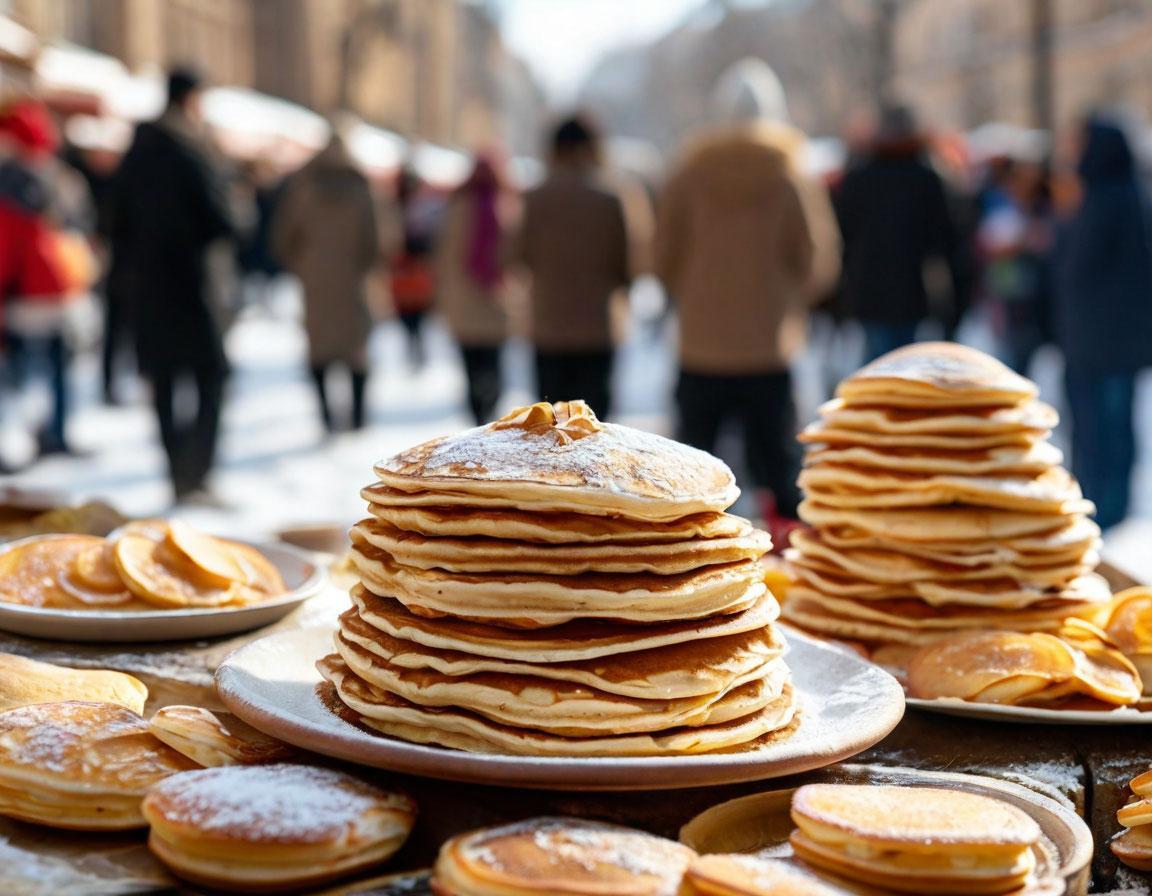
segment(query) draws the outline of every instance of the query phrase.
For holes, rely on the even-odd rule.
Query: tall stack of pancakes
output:
[[[360,580],[335,638],[336,652],[319,663],[340,699],[363,723],[394,737],[474,751],[542,755],[660,755],[743,748],[789,726],[794,714],[791,686],[774,623],[779,608],[764,584],[760,559],[770,546],[767,536],[724,510],[738,495],[730,470],[712,456],[652,434],[598,421],[582,401],[524,407],[487,426],[427,442],[375,466],[379,482],[363,490],[372,515],[352,529],[353,557]]]
[[[897,350],[868,365],[840,385],[836,398],[821,408],[821,419],[800,434],[808,449],[800,483],[806,494],[799,514],[813,529],[795,534],[787,557],[796,585],[790,592],[784,618],[810,631],[873,645],[920,645],[958,632],[986,629],[1055,631],[1066,617],[1087,616],[1110,596],[1106,583],[1092,572],[1098,563],[1099,529],[1087,516],[1095,509],[1061,465],[1062,455],[1047,439],[1058,418],[1054,409],[1037,400],[1035,385],[980,351],[948,343],[924,343]]]

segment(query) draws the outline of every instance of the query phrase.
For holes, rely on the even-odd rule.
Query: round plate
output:
[[[1052,799],[1021,785],[976,775],[845,764],[823,777],[843,783],[880,784],[956,789],[1002,800],[1024,811],[1036,821],[1043,835],[1036,848],[1037,871],[1029,884],[1017,896],[1050,896],[1086,892],[1094,842],[1089,828],[1075,812]],[[780,858],[793,856],[787,837],[795,827],[789,815],[793,789],[756,794],[723,803],[704,811],[681,829],[680,841],[702,853],[751,853]]]
[[[269,601],[232,609],[220,608],[160,609],[141,611],[93,610],[69,610],[34,607],[0,601],[0,629],[25,636],[54,640],[113,643],[180,640],[213,637],[249,631],[278,621],[306,600],[320,592],[326,580],[326,572],[306,553],[290,546],[273,543],[264,544],[234,539],[261,551],[276,567],[290,590],[287,594]],[[9,550],[28,539],[5,544],[0,550]]]
[[[787,655],[800,708],[800,723],[789,737],[753,751],[671,757],[563,758],[471,753],[412,743],[366,732],[338,718],[324,706],[315,690],[321,679],[314,662],[333,650],[331,629],[307,629],[270,635],[237,650],[217,669],[216,682],[220,698],[235,715],[262,731],[301,748],[369,766],[435,778],[496,785],[563,790],[651,790],[714,785],[782,776],[822,767],[857,754],[886,736],[903,716],[904,698],[899,684],[888,673],[844,651],[828,647],[789,630]]]
[[[1089,725],[1152,725],[1152,711],[1141,711],[1128,707],[1107,711],[1057,709],[972,702],[954,698],[924,699],[908,697],[906,701],[909,707],[948,715],[1002,722],[1010,722],[1026,724]]]

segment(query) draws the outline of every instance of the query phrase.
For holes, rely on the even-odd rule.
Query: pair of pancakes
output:
[[[810,866],[848,881],[890,892],[928,894],[1007,894],[1023,887],[1036,867],[1036,848],[1042,836],[1038,824],[1024,812],[1000,800],[958,790],[893,786],[815,784],[799,788],[793,796],[791,815],[797,827],[790,839],[795,854]]]
[[[1075,700],[1079,708],[1106,709],[1139,703],[1145,686],[1137,668],[1109,639],[1107,634],[1084,620],[1070,618],[1057,633],[995,631],[965,635],[921,647],[908,662],[906,682],[910,696],[927,699],[949,698],[977,702],[1050,707],[1064,706]]]
[[[1139,871],[1152,872],[1152,769],[1135,777],[1129,784],[1134,797],[1117,812],[1117,819],[1124,829],[1110,842],[1111,850],[1121,862]]]
[[[181,878],[206,887],[238,891],[278,892],[316,886],[383,862],[398,850],[413,827],[417,808],[407,796],[371,785],[337,770],[289,764],[211,768],[172,776],[153,787],[143,802],[143,814],[151,828],[148,841],[151,851]]]
[[[1139,672],[1144,685],[1144,697],[1152,697],[1152,587],[1135,587],[1117,593],[1109,604],[1102,608],[1095,619],[1096,623],[1105,633],[1111,642],[1123,653]]]
[[[724,511],[738,495],[731,471],[717,458],[661,437],[598,421],[582,401],[524,407],[487,426],[428,442],[376,465],[377,483],[363,490],[371,515],[352,529],[352,561],[359,579],[335,637],[335,652],[318,663],[337,696],[365,725],[390,736],[470,751],[555,756],[664,755],[748,748],[789,728],[796,711],[781,638],[773,625],[780,609],[765,585],[761,558],[770,547],[768,536]]]
[[[276,567],[254,547],[210,536],[177,521],[149,520],[127,524],[112,539],[85,535],[43,535],[23,541],[0,554],[0,601],[56,609],[81,610],[143,610],[234,605],[258,602],[284,593],[287,589]]]
[[[677,896],[688,865],[697,857],[693,850],[678,843],[620,826],[572,818],[545,818],[474,831],[451,839],[440,850],[432,878],[432,891],[438,896],[550,896],[561,893],[576,896]]]
[[[873,362],[840,384],[835,399],[821,407],[821,419],[799,435],[808,448],[800,482],[806,496],[799,513],[812,530],[795,532],[786,560],[794,581],[784,613],[787,620],[812,632],[877,647],[894,644],[918,646],[967,632],[989,630],[1056,631],[1067,617],[1090,618],[1111,596],[1106,582],[1094,572],[1099,560],[1099,529],[1088,517],[1095,509],[1061,465],[1061,453],[1047,440],[1058,418],[1054,409],[1038,400],[1036,386],[978,350],[947,343],[924,343],[902,348]]]

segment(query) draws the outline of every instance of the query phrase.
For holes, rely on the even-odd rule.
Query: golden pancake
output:
[[[226,724],[212,712],[196,706],[170,705],[157,710],[149,721],[149,729],[156,738],[204,767],[213,767],[242,764],[260,764],[284,761],[294,757],[295,752],[285,744],[255,730],[241,720],[232,717]]]
[[[34,537],[9,547],[0,553],[0,601],[30,606],[69,609],[84,608],[84,604],[60,584],[60,576],[73,567],[78,557],[104,540],[92,536],[78,535],[43,535]]]
[[[1002,801],[958,790],[877,785],[818,784],[801,787],[793,796],[792,817],[798,828],[790,839],[796,854],[816,867],[847,878],[901,892],[921,894],[1003,894],[1022,886],[1035,867],[1034,848],[1042,836],[1039,826],[1026,813]]]
[[[444,896],[553,896],[562,892],[566,896],[676,896],[684,873],[695,852],[681,844],[624,827],[574,818],[539,818],[473,832],[456,837],[443,844],[434,868],[433,891]]]
[[[1135,795],[1142,797],[1152,798],[1152,769],[1133,778],[1129,786]]]
[[[169,523],[167,538],[175,549],[204,575],[206,579],[221,588],[226,588],[234,582],[245,580],[245,573],[230,550],[226,542],[201,532],[178,520],[174,520]]]
[[[1059,637],[1075,649],[1077,657],[1077,690],[1095,699],[1111,705],[1124,706],[1136,703],[1142,697],[1143,683],[1136,666],[1110,641],[1105,633],[1086,620],[1073,618],[1065,621],[1059,632]]]
[[[1067,682],[1076,675],[1076,655],[1066,643],[1053,635],[1037,633],[1026,634],[1004,631],[993,631],[961,636],[924,647],[909,660],[906,683],[909,695],[921,699],[953,698],[981,702],[1016,704],[1056,682]]]
[[[440,506],[468,502],[479,506],[518,508],[551,512],[561,511],[665,521],[697,513],[722,511],[734,502],[739,493],[730,470],[719,460],[706,453],[650,433],[599,421],[582,401],[541,403],[516,410],[494,423],[424,443],[376,465],[375,470],[383,485],[403,492],[443,496]]]
[[[802,520],[815,527],[844,526],[896,541],[908,542],[971,541],[982,542],[1041,536],[1063,528],[1070,522],[1064,513],[1043,514],[976,507],[929,507],[910,509],[877,509],[857,510],[831,507],[810,499],[801,503],[799,513]]]
[[[367,544],[353,531],[352,563],[366,588],[376,594],[395,597],[415,612],[427,615],[449,615],[519,627],[548,627],[580,618],[618,619],[639,622],[660,622],[738,612],[752,606],[766,592],[758,562],[749,561],[720,565],[678,575],[625,574],[617,575],[591,573],[578,576],[451,574],[437,570],[424,570],[397,564],[388,554]]]
[[[1152,825],[1152,799],[1140,799],[1127,804],[1118,811],[1117,818],[1120,824],[1130,828],[1147,825]]]
[[[1058,415],[1054,408],[1042,402],[1036,401],[1010,406],[915,408],[899,408],[882,404],[868,406],[850,405],[841,399],[833,399],[818,409],[825,427],[863,432],[900,435],[985,435],[989,433],[1051,430],[1058,422]]]
[[[368,684],[425,708],[463,708],[501,724],[535,729],[569,737],[599,736],[658,731],[674,727],[716,725],[759,711],[779,698],[787,678],[787,669],[778,659],[744,678],[730,681],[724,691],[695,697],[659,700],[625,697],[561,681],[510,673],[480,673],[464,676],[450,676],[426,669],[406,669],[391,665],[338,633],[335,639],[336,649],[351,671]]]
[[[313,887],[387,860],[403,844],[412,827],[417,809],[408,797],[366,783],[340,771],[298,765],[283,764],[266,766],[239,766],[206,769],[172,777],[150,790],[142,809],[151,829],[148,847],[177,875],[198,885],[231,890],[273,892]]]
[[[1126,865],[1139,871],[1152,872],[1152,825],[1145,825],[1140,827],[1123,830],[1109,842],[1110,849],[1117,858]]]
[[[81,701],[116,704],[141,714],[149,693],[147,687],[133,676],[116,671],[106,670],[72,669],[7,653],[0,653],[0,711],[33,704],[69,701]]]
[[[171,546],[167,540],[156,541],[144,535],[127,532],[116,538],[113,550],[117,568],[127,587],[138,597],[148,603],[163,607],[213,607],[241,601],[242,595],[239,584],[232,582],[221,588],[216,577],[211,577]]]
[[[255,591],[256,595],[246,594],[246,599],[251,600],[277,596],[287,593],[288,589],[277,567],[259,550],[251,546],[235,542],[227,542],[227,548],[244,576],[241,580],[247,588]]]
[[[318,661],[317,666],[323,676],[334,685],[342,702],[358,714],[364,723],[386,734],[421,743],[433,743],[452,748],[476,752],[495,752],[515,755],[570,756],[613,756],[674,755],[715,751],[741,747],[788,726],[796,713],[790,684],[775,703],[746,717],[713,726],[675,728],[663,732],[596,737],[566,737],[502,724],[461,709],[420,706],[369,684],[352,673],[339,656],[330,656]]]
[[[898,448],[923,450],[972,451],[1003,447],[1028,447],[1051,435],[1048,429],[1025,429],[997,431],[978,434],[959,433],[943,434],[924,432],[894,433],[858,430],[829,425],[826,421],[809,425],[797,435],[798,440],[806,444],[820,444],[832,446],[866,446],[874,448]]]
[[[868,445],[832,446],[808,452],[805,458],[805,466],[813,466],[826,463],[873,469],[932,474],[937,473],[971,475],[1003,474],[1007,475],[1038,474],[1063,462],[1063,454],[1049,442],[1037,442],[1026,446],[1003,446],[972,450],[936,450],[890,447],[879,449]]]
[[[657,626],[640,626],[593,620],[581,620],[545,629],[515,629],[450,618],[430,618],[412,613],[399,601],[374,595],[358,585],[352,589],[352,601],[361,620],[379,630],[383,635],[433,649],[534,664],[570,663],[600,659],[631,651],[643,651],[757,632],[766,628],[779,617],[779,603],[768,593],[746,610],[726,616],[668,623]]]
[[[797,862],[751,855],[717,854],[702,856],[694,859],[686,872],[680,896],[883,896],[879,891],[840,880],[821,877]]]
[[[767,533],[750,528],[739,537],[718,539],[697,539],[685,542],[575,545],[532,545],[505,539],[483,538],[454,539],[446,536],[428,537],[396,528],[380,519],[363,520],[354,527],[355,535],[391,556],[399,564],[411,567],[469,573],[540,573],[556,575],[577,575],[585,573],[652,573],[665,575],[689,572],[711,565],[758,559],[772,547]]]
[[[139,806],[148,789],[168,775],[198,767],[193,762],[155,739],[148,731],[147,723],[135,713],[116,704],[72,701],[19,707],[0,713],[0,815],[55,827],[82,830],[121,830],[146,826]]]
[[[836,391],[837,396],[849,403],[871,404],[879,402],[896,406],[926,407],[943,406],[948,407],[1013,405],[1036,398],[1038,390],[1034,384],[988,354],[959,344],[947,342],[926,342],[903,347],[874,360],[841,383]]]
[[[57,583],[67,594],[81,605],[94,608],[108,607],[120,610],[129,609],[135,598],[125,586],[114,564],[109,543],[102,538],[97,542],[76,555],[71,565],[60,570],[57,575]]]
[[[497,659],[454,650],[439,649],[392,637],[365,622],[353,609],[340,616],[340,636],[396,667],[407,669],[429,669],[445,675],[464,676],[480,673],[526,675],[581,685],[612,694],[641,699],[685,698],[713,694],[761,672],[766,664],[782,656],[783,642],[771,627],[718,638],[635,651],[571,663]]]
[[[1144,696],[1152,696],[1152,588],[1138,587],[1125,590],[1115,595],[1112,601],[1102,609],[1096,620],[1109,639],[1132,663],[1138,671],[1144,684]]]

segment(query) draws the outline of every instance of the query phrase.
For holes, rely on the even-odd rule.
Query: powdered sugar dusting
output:
[[[0,753],[6,764],[31,767],[59,774],[78,771],[86,746],[94,739],[109,739],[147,732],[147,723],[129,710],[109,704],[75,703],[40,704],[17,708],[0,714]]]
[[[193,826],[203,833],[257,842],[317,843],[337,839],[366,815],[379,807],[390,795],[338,771],[298,765],[282,764],[265,766],[231,766],[196,771],[169,778],[151,791],[146,804],[170,823]]]

